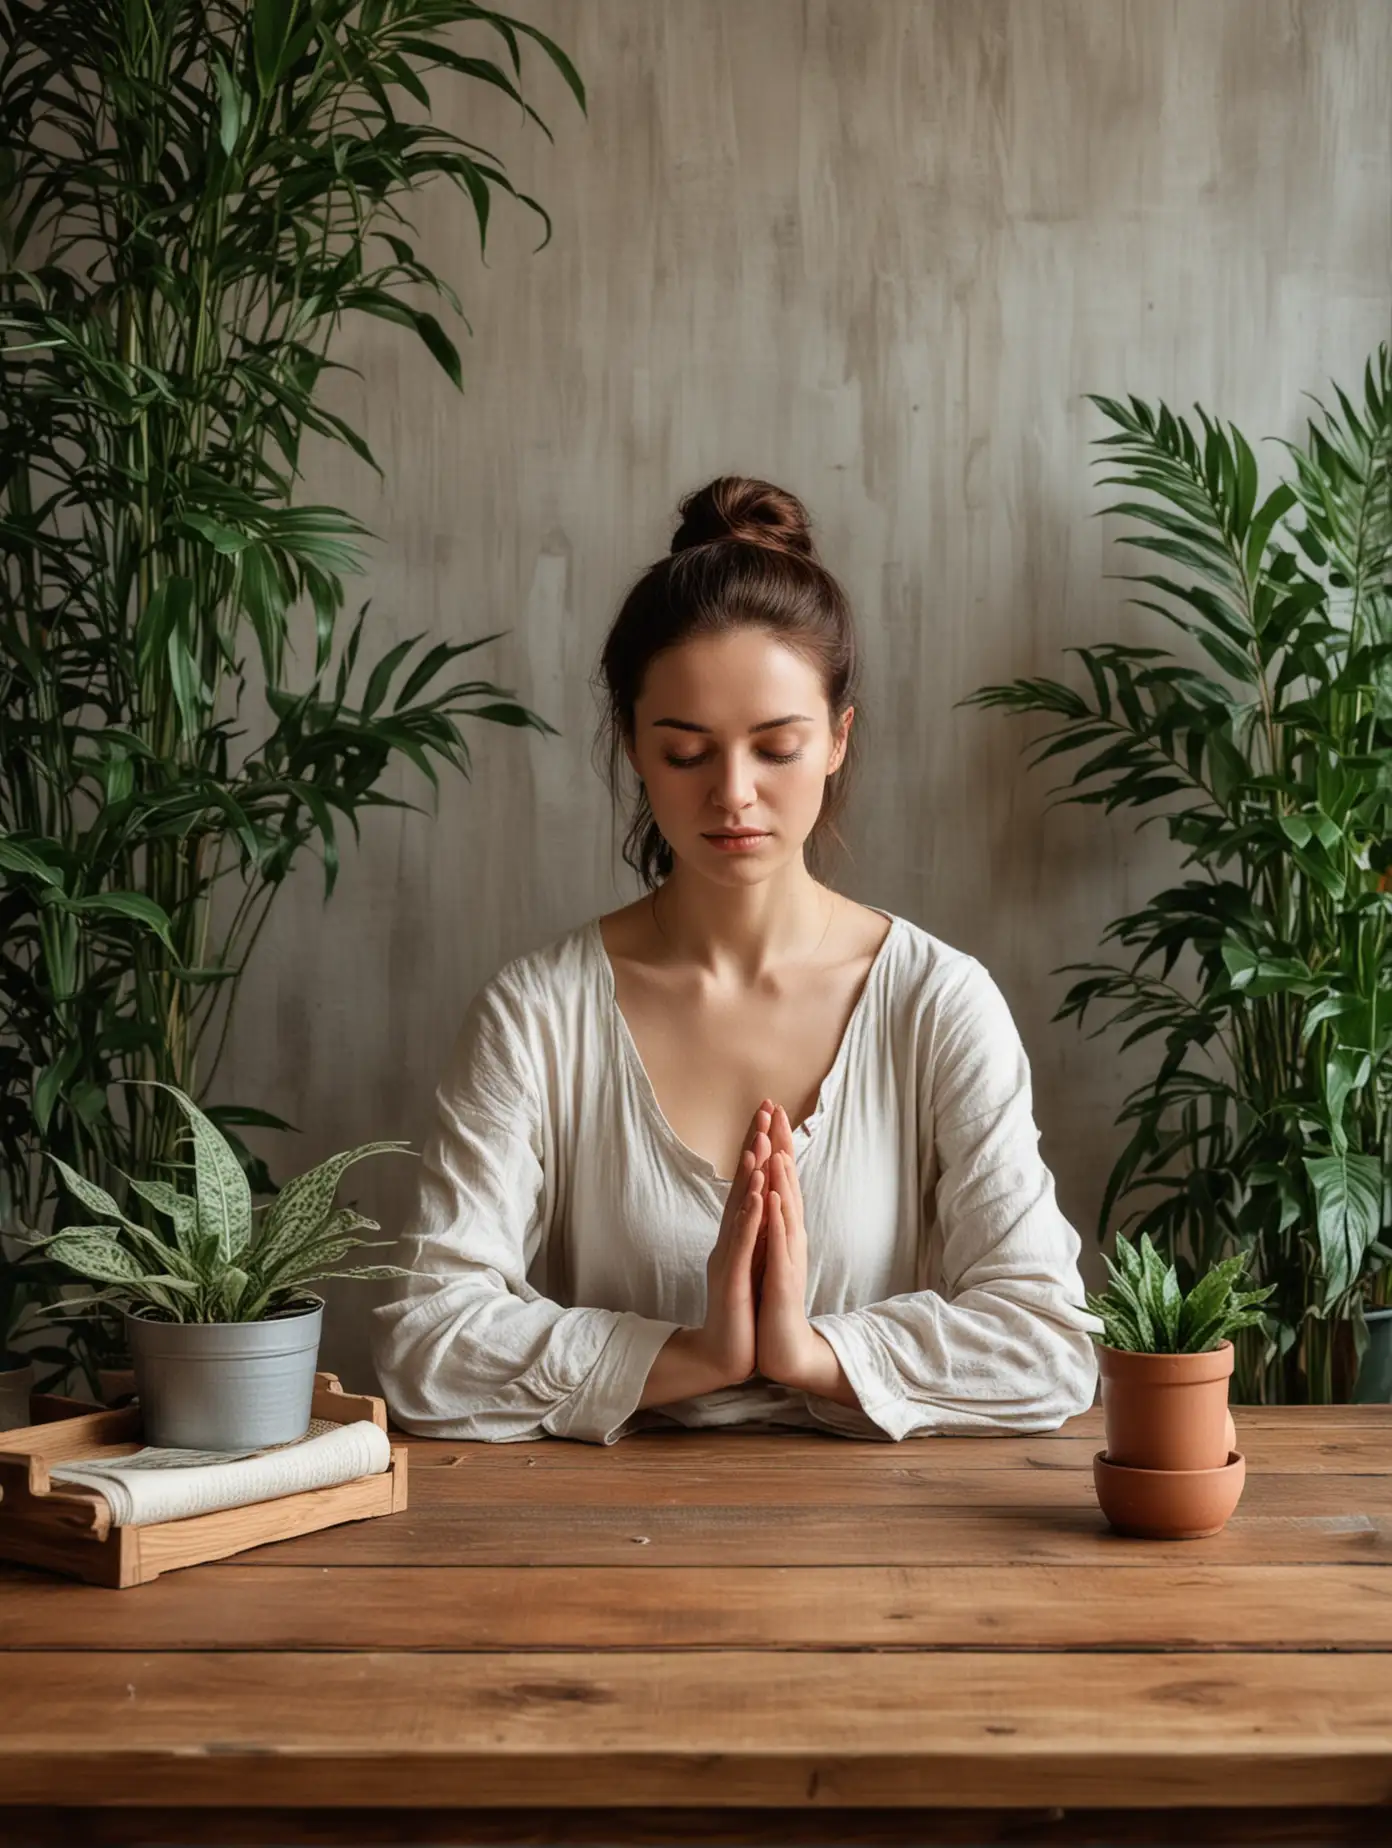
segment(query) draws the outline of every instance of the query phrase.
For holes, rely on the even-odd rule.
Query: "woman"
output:
[[[685,499],[670,554],[642,575],[625,600],[602,651],[611,788],[617,797],[621,751],[640,781],[624,857],[644,881],[645,896],[503,966],[469,1004],[423,1155],[421,1202],[401,1260],[420,1273],[373,1316],[379,1374],[397,1424],[417,1435],[515,1442],[548,1434],[607,1444],[645,1426],[793,1425],[882,1440],[934,1433],[1047,1431],[1092,1404],[1098,1376],[1073,1229],[1060,1213],[1033,1122],[1029,1065],[1004,997],[981,963],[905,919],[836,894],[807,868],[840,809],[854,713],[855,643],[847,599],[817,558],[802,503],[768,483],[724,477]]]

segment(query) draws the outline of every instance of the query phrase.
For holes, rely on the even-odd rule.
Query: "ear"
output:
[[[851,706],[846,708],[841,720],[840,727],[833,744],[832,752],[829,760],[827,774],[831,775],[839,768],[847,753],[850,727],[854,717],[855,707]]]

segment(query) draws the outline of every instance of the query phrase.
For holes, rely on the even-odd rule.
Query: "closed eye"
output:
[[[709,760],[710,752],[692,756],[675,756],[664,752],[664,760],[674,767],[683,768],[694,767]],[[804,751],[796,750],[783,754],[761,750],[757,754],[770,763],[779,764],[788,764],[802,757]]]

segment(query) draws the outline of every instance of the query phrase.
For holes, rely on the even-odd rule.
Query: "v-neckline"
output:
[[[729,1188],[733,1177],[720,1177],[713,1163],[686,1144],[667,1119],[619,1003],[613,966],[602,937],[599,918],[591,920],[588,931],[615,1040],[630,1068],[646,1110],[657,1132],[690,1167],[715,1186]],[[820,1086],[812,1111],[792,1131],[795,1146],[806,1147],[838,1092],[852,1041],[872,989],[881,975],[900,922],[899,916],[874,905],[865,907],[889,919],[889,925],[863,981],[832,1062]]]

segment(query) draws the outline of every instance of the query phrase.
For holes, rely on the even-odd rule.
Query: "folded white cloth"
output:
[[[130,1455],[49,1465],[50,1479],[100,1491],[110,1505],[114,1523],[125,1527],[178,1519],[333,1485],[387,1470],[392,1450],[386,1434],[369,1419],[342,1425],[314,1419],[305,1438],[259,1451],[214,1453],[149,1446]]]

